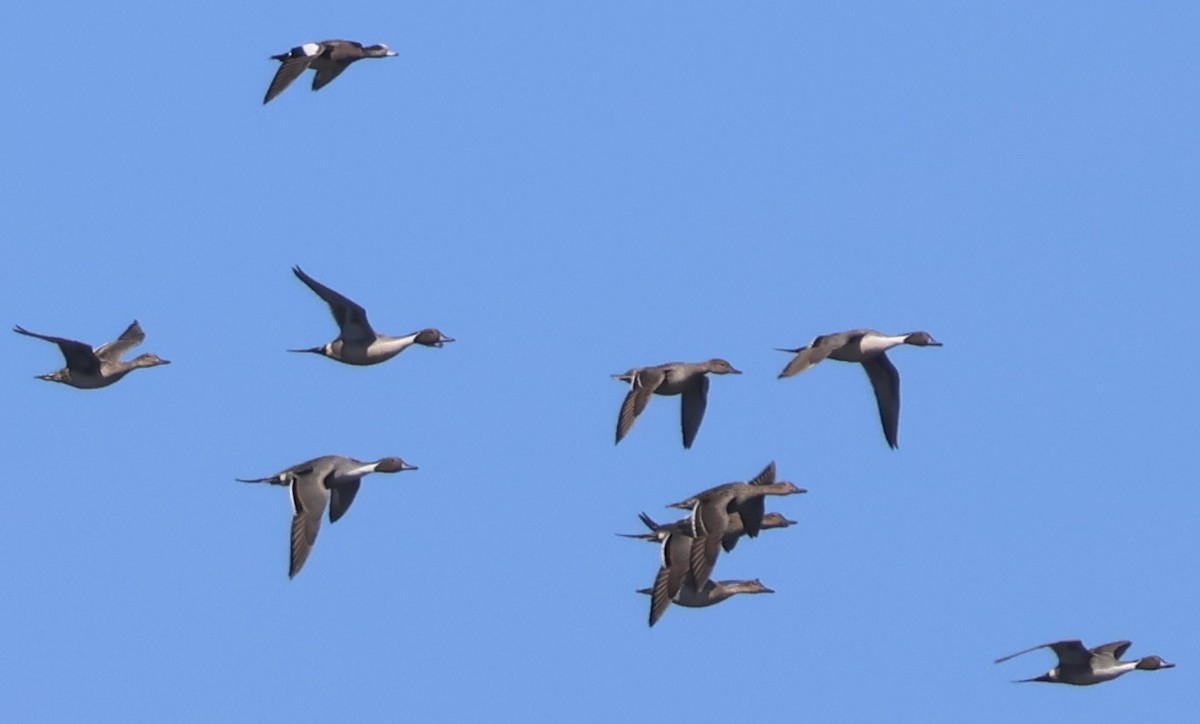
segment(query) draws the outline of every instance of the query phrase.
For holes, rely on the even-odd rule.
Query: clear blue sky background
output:
[[[1184,720],[1200,709],[1196,449],[1197,274],[1200,7],[1195,3],[836,3],[761,2],[247,3],[24,3],[8,12],[9,70],[3,77],[1,317],[8,323],[100,344],[140,319],[149,350],[174,361],[94,392],[31,380],[62,363],[55,347],[8,333],[0,360],[9,491],[0,540],[0,706],[7,721],[615,721],[653,716],[824,721]],[[637,511],[669,519],[663,505],[709,486],[754,475],[769,460],[810,494],[772,502],[801,525],[767,533],[718,561],[716,578],[761,578],[776,595],[737,598],[705,611],[671,608],[653,630],[645,622],[657,550],[612,534],[638,531]],[[286,578],[289,505],[284,489],[236,483],[324,453],[405,457],[421,471],[368,478],[352,512],[321,535],[303,573]],[[904,400],[898,452],[885,446],[866,378],[856,366],[828,362],[795,379],[774,379],[788,357],[771,349],[857,326],[931,332],[945,348],[896,350]],[[607,376],[637,365],[725,356],[746,374],[713,379],[707,416],[693,450],[680,448],[677,400],[657,397],[620,447],[611,442],[623,388]],[[288,272],[293,263],[364,305],[378,330],[396,335],[435,325],[460,341],[363,369],[283,352],[336,336],[325,306]],[[1077,636],[1092,644],[1123,638],[1180,666],[1090,689],[1008,684],[1050,668],[1046,651],[995,667],[991,659],[1032,644]],[[331,36],[391,44],[399,58],[361,63],[315,95],[307,75],[265,108],[260,99],[278,65],[267,56]]]

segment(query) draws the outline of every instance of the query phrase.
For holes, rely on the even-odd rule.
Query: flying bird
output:
[[[886,440],[891,448],[898,448],[899,392],[900,384],[899,373],[887,357],[886,351],[902,344],[917,346],[943,346],[924,331],[891,336],[870,329],[859,329],[816,337],[806,347],[777,349],[796,355],[779,374],[779,378],[794,376],[827,358],[836,360],[861,363],[873,387]]]
[[[1016,683],[1036,682],[1059,683],[1077,685],[1091,685],[1111,680],[1133,670],[1155,670],[1175,667],[1155,654],[1132,661],[1121,662],[1120,658],[1131,645],[1131,641],[1115,641],[1088,650],[1080,640],[1065,640],[1035,646],[998,659],[994,663],[1000,663],[1041,648],[1051,648],[1058,658],[1058,665],[1041,676],[1020,680]]]
[[[81,389],[96,389],[113,384],[135,369],[164,365],[171,363],[153,354],[142,354],[129,361],[121,361],[120,357],[143,341],[145,335],[136,319],[117,339],[94,349],[88,344],[76,340],[33,333],[20,326],[14,326],[14,332],[57,344],[65,359],[66,367],[44,375],[37,375],[38,379],[62,383]]]
[[[287,350],[291,352],[315,353],[343,363],[362,366],[375,364],[391,359],[413,344],[439,348],[446,343],[456,341],[433,328],[427,328],[404,336],[396,337],[377,334],[369,323],[364,308],[307,275],[299,266],[293,268],[294,274],[327,303],[340,331],[339,336],[331,342],[318,347]]]
[[[631,428],[636,418],[643,412],[652,394],[667,396],[681,395],[681,428],[684,449],[688,449],[692,446],[705,412],[709,385],[707,374],[742,374],[724,359],[715,358],[701,363],[673,362],[655,366],[631,369],[622,374],[612,375],[614,379],[628,382],[630,386],[619,412],[615,440],[618,444]]]
[[[352,63],[365,58],[376,58],[391,57],[397,55],[384,44],[364,46],[360,43],[346,40],[327,40],[319,42],[307,43],[293,48],[288,52],[270,57],[281,62],[264,98],[263,104],[268,103],[287,88],[297,77],[310,67],[316,71],[313,79],[312,90],[317,91],[332,81]]]

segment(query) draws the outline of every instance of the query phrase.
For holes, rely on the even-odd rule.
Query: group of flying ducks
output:
[[[637,591],[650,596],[649,626],[653,626],[672,602],[685,607],[707,607],[740,593],[774,593],[757,579],[714,581],[710,577],[721,549],[731,552],[742,536],[756,537],[762,531],[796,524],[778,512],[765,513],[764,496],[801,494],[807,490],[777,479],[773,461],[751,481],[722,484],[668,506],[689,511],[687,517],[661,525],[643,513],[639,517],[649,532],[623,535],[659,544],[660,562],[652,587]],[[293,509],[290,540],[289,577],[294,577],[305,564],[316,538],[326,506],[331,524],[341,519],[353,501],[364,476],[373,472],[393,473],[418,469],[396,456],[369,462],[328,454],[290,467],[272,476],[238,481],[287,486]],[[899,374],[885,352],[900,345],[942,346],[924,331],[890,336],[867,328],[815,337],[806,347],[779,349],[794,355],[778,377],[794,376],[825,359],[861,363],[872,385],[885,438],[891,448],[898,447]],[[632,369],[613,377],[630,385],[617,417],[616,442],[624,438],[653,395],[681,396],[682,446],[691,448],[707,407],[708,374],[741,374],[727,361],[716,358],[700,363],[676,362]],[[431,327],[403,336],[380,335],[369,324],[364,308],[294,267],[292,272],[327,304],[341,333],[326,345],[287,351],[315,353],[346,364],[362,366],[385,362],[414,344],[438,348],[454,340]],[[65,367],[37,378],[83,389],[105,388],[134,370],[170,363],[154,354],[142,354],[126,362],[120,358],[145,339],[136,319],[117,339],[95,348],[77,340],[34,333],[16,325],[14,332],[57,344],[64,358]],[[1059,659],[1056,666],[1041,676],[1020,680],[1085,685],[1107,682],[1133,670],[1159,670],[1175,666],[1156,655],[1120,662],[1131,642],[1119,641],[1088,649],[1078,640],[1065,640],[1035,646],[996,660],[996,664],[1035,650],[1049,647]],[[329,40],[304,44],[271,58],[281,62],[262,102],[266,105],[309,68],[315,71],[312,90],[320,90],[358,59],[396,56],[385,44],[366,46],[353,41]]]

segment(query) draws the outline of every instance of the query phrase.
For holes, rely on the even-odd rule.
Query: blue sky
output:
[[[26,3],[9,14],[8,33],[25,47],[0,81],[4,135],[0,307],[7,323],[101,344],[138,318],[149,350],[173,361],[96,392],[33,381],[62,362],[52,345],[10,334],[0,364],[13,478],[3,527],[0,649],[5,718],[14,721],[612,721],[687,710],[699,716],[824,721],[1180,720],[1200,707],[1195,459],[1197,273],[1200,9],[1193,3],[804,4],[791,2],[319,4],[302,0],[280,8],[219,1],[196,7]],[[760,578],[776,595],[737,598],[706,610],[670,609],[653,630],[644,625],[657,551],[611,534],[638,531],[638,511],[669,519],[663,505],[720,482],[751,477],[768,461],[810,493],[772,504],[801,525],[747,542],[717,563],[716,578]],[[419,472],[367,478],[351,514],[323,531],[302,574],[286,578],[289,504],[283,489],[236,483],[324,453],[405,457]],[[946,346],[891,354],[904,382],[899,451],[887,450],[862,370],[834,362],[781,382],[782,347],[856,326],[930,332]],[[675,399],[656,398],[620,447],[611,442],[623,388],[607,376],[637,365],[726,357],[746,374],[716,378],[695,448],[680,448]],[[365,306],[376,329],[397,335],[434,325],[460,341],[363,369],[284,351],[334,338],[328,311],[288,270],[295,264]],[[1058,638],[1133,639],[1132,656],[1157,653],[1180,666],[1088,689],[1008,684],[1048,669],[1053,656],[1043,651],[995,667],[994,657]],[[400,57],[360,63],[315,95],[306,76],[264,108],[275,52],[329,37],[388,43]]]

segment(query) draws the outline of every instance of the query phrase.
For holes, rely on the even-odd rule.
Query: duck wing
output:
[[[900,380],[898,372],[885,353],[881,353],[862,362],[863,367],[867,374],[874,390],[881,422],[885,436],[890,447],[894,449],[898,447],[898,425],[900,405]]]
[[[33,333],[19,326],[14,326],[14,331],[20,334],[36,338],[56,344],[59,348],[69,369],[74,373],[78,373],[82,375],[98,375],[100,371],[100,360],[90,345],[76,340]]]
[[[665,371],[660,368],[645,368],[633,373],[630,389],[623,400],[619,414],[616,431],[615,442],[619,443],[628,433],[637,417],[644,411],[652,394],[663,382],[665,378]]]
[[[1086,666],[1090,661],[1092,654],[1079,640],[1063,640],[1034,646],[997,659],[994,663],[1001,663],[1021,655],[1043,648],[1051,648],[1058,657],[1060,666]]]
[[[312,474],[310,469],[309,474],[298,475],[293,478],[290,488],[293,510],[293,516],[291,528],[291,538],[289,578],[296,576],[304,565],[318,534],[322,515],[329,495],[320,478]]]
[[[681,402],[681,427],[684,449],[690,449],[703,419],[707,404],[707,395],[710,383],[707,375],[700,375],[694,384],[683,392]]]
[[[340,330],[340,335],[343,341],[368,343],[375,340],[377,335],[369,323],[364,308],[346,297],[320,283],[305,273],[300,267],[296,266],[293,270],[294,274],[328,305],[331,313]]]
[[[95,355],[100,359],[110,361],[117,361],[127,352],[141,343],[144,339],[145,335],[138,322],[136,320],[115,340],[105,344],[95,350]]]

